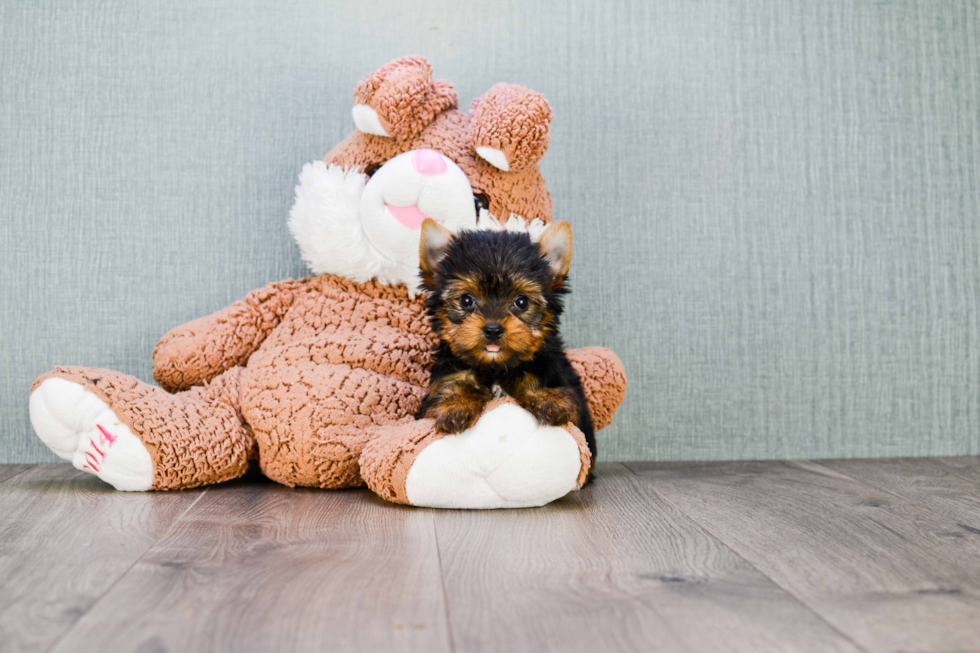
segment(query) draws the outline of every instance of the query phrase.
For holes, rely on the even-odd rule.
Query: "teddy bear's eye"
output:
[[[527,297],[523,295],[518,295],[514,300],[513,304],[516,310],[523,312],[529,307],[529,301]]]
[[[464,293],[460,298],[459,302],[461,307],[465,309],[471,308],[475,305],[476,301],[474,296],[469,293]]]
[[[488,197],[481,193],[476,193],[473,197],[477,216],[479,217],[481,210],[485,209],[489,211],[490,202]]]

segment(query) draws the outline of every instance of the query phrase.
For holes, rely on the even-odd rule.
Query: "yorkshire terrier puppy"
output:
[[[439,337],[429,389],[416,417],[434,417],[436,429],[443,433],[458,433],[474,425],[486,403],[496,396],[508,395],[545,425],[575,424],[584,434],[594,460],[596,448],[592,418],[580,380],[564,352],[559,326],[572,250],[572,231],[565,221],[550,226],[536,245],[526,233],[481,230],[453,233],[429,218],[422,224],[420,248],[421,276],[426,306],[434,331]]]

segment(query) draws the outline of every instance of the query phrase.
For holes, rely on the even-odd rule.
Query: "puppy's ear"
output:
[[[452,232],[431,218],[426,218],[422,224],[421,231],[419,255],[421,269],[428,274],[434,274],[436,269],[446,254],[453,237]]]
[[[554,224],[546,230],[539,240],[539,248],[542,255],[548,262],[551,269],[557,279],[562,279],[567,275],[571,261],[573,240],[571,226],[566,222],[562,221]]]

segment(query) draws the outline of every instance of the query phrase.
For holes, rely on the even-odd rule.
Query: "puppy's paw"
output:
[[[470,402],[451,402],[432,408],[429,413],[435,418],[435,427],[437,432],[444,434],[455,434],[463,432],[473,426],[479,417],[483,406]]]
[[[551,426],[561,426],[571,422],[575,423],[577,416],[577,406],[572,396],[560,390],[552,389],[545,389],[530,393],[519,401],[522,407],[529,411],[540,423]]]
[[[574,413],[570,407],[559,403],[544,400],[528,410],[543,424],[553,426],[560,426],[572,421]]]

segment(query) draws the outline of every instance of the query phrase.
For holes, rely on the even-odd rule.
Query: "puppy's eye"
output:
[[[476,301],[473,295],[469,293],[464,293],[460,298],[459,303],[462,308],[467,309],[471,308],[475,305]]]
[[[529,306],[529,301],[527,297],[523,295],[519,295],[514,300],[513,304],[516,310],[521,311],[525,311]]]
[[[369,178],[373,176],[381,166],[381,164],[375,164],[367,167],[364,172]]]

